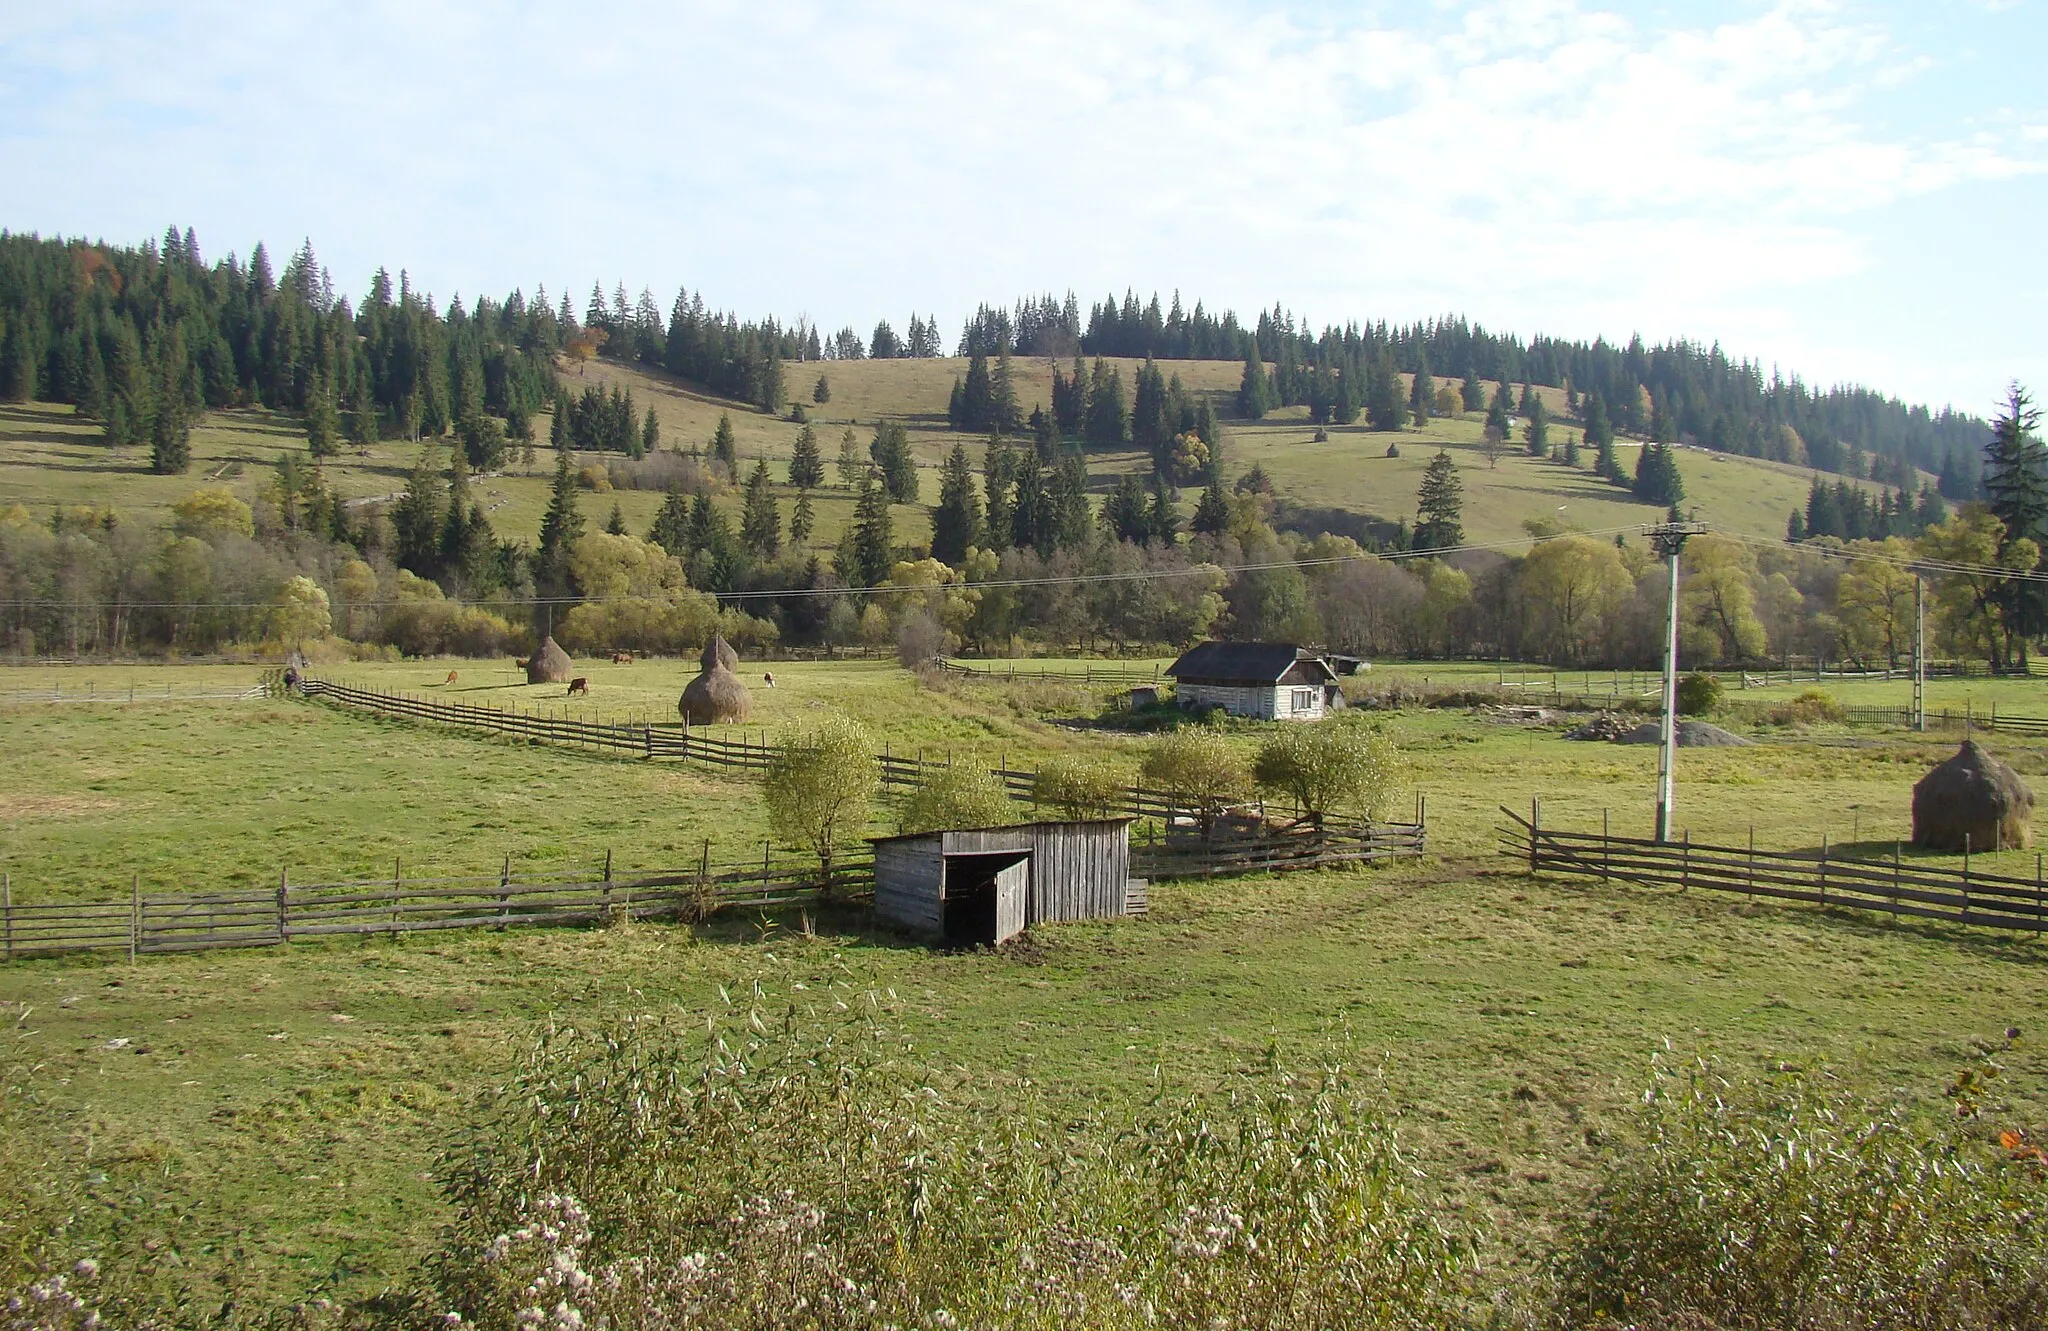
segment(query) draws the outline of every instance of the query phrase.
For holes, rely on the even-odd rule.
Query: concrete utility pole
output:
[[[1706,532],[1705,524],[1694,522],[1668,522],[1649,529],[1648,533],[1658,554],[1667,560],[1669,566],[1666,651],[1664,664],[1658,797],[1656,809],[1656,842],[1670,842],[1676,738],[1676,672],[1678,648],[1679,590],[1679,562],[1684,543],[1689,536]]]
[[[1925,732],[1925,686],[1926,664],[1924,606],[1925,577],[1921,569],[1915,566],[1915,632],[1913,656],[1912,701],[1912,728],[1917,732]]]

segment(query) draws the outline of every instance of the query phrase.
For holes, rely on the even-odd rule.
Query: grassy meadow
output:
[[[1485,1233],[1484,1269],[1515,1279],[1582,1196],[1660,1053],[1709,1053],[1737,1077],[1765,1067],[1825,1065],[1863,1092],[1936,1106],[1955,1071],[1996,1049],[2006,1069],[1990,1117],[2000,1124],[2048,1125],[2048,1062],[2031,1039],[2048,1018],[2048,946],[1991,932],[1524,875],[1494,849],[1495,805],[1544,800],[1545,823],[1643,833],[1650,824],[1655,748],[1583,744],[1477,712],[1407,710],[1387,716],[1408,764],[1401,795],[1428,794],[1433,853],[1423,862],[1363,872],[1155,884],[1148,918],[1042,928],[1003,953],[940,954],[874,928],[858,913],[732,913],[699,927],[449,933],[207,955],[19,960],[1,966],[0,1162],[39,1160],[32,1176],[77,1215],[64,1240],[79,1252],[136,1264],[166,1289],[260,1303],[365,1296],[402,1281],[448,1216],[435,1178],[478,1096],[505,1074],[542,1023],[588,1024],[648,1013],[691,1022],[754,990],[770,1009],[817,1004],[836,987],[874,994],[889,1027],[924,1057],[960,1070],[954,1109],[996,1118],[1021,1094],[1054,1115],[1141,1102],[1157,1085],[1201,1087],[1268,1054],[1301,1060],[1338,1047],[1374,1070],[1408,1147],[1457,1222]],[[504,858],[559,867],[613,853],[630,869],[690,861],[708,838],[737,855],[759,845],[760,797],[753,783],[692,766],[622,761],[340,713],[305,701],[8,704],[5,685],[81,684],[84,671],[29,667],[0,680],[11,762],[0,770],[0,857],[18,901],[119,897],[136,874],[147,890],[364,874],[492,871]],[[1823,731],[1768,734],[1758,747],[1681,753],[1678,821],[1696,836],[1781,848],[1860,839],[1876,854],[1905,832],[1910,784],[1950,746],[1897,733]],[[1104,705],[1109,691],[1059,683],[921,685],[891,665],[860,662],[777,664],[775,690],[754,689],[759,727],[772,730],[840,708],[897,746],[1021,762],[1058,749],[1106,752],[1135,766],[1143,738],[1061,725]],[[349,682],[542,708],[569,703],[515,682],[505,662],[332,666]],[[594,666],[591,711],[667,708],[687,673],[674,661]],[[134,668],[135,683],[246,680],[249,667]],[[2048,746],[1993,737],[1993,747],[2038,785],[2048,773]],[[1265,731],[1248,723],[1226,732],[1249,749]],[[2031,853],[1979,857],[2024,873]]]
[[[1526,520],[1558,521],[1593,531],[1657,522],[1662,514],[1591,476],[1589,455],[1580,470],[1511,450],[1489,466],[1481,450],[1481,416],[1470,412],[1392,434],[1359,425],[1330,427],[1328,441],[1318,444],[1304,408],[1288,408],[1257,422],[1227,423],[1226,472],[1232,478],[1258,464],[1272,477],[1279,494],[1311,510],[1338,510],[1411,521],[1422,470],[1438,447],[1452,452],[1465,487],[1464,527],[1470,540],[1519,542]],[[193,433],[193,468],[183,476],[150,475],[146,448],[109,449],[99,442],[99,428],[62,405],[0,405],[0,506],[98,505],[163,518],[172,504],[202,483],[224,485],[251,502],[261,495],[279,453],[306,450],[302,425],[290,415],[256,408],[207,413]],[[876,423],[890,419],[906,425],[921,472],[920,504],[895,506],[898,542],[928,540],[927,506],[937,500],[939,465],[956,440],[965,440],[979,465],[980,439],[952,432],[945,419],[948,395],[964,359],[823,362],[786,367],[791,395],[807,403],[831,483],[815,493],[814,547],[829,552],[852,513],[853,491],[839,484],[834,464],[844,429],[854,428],[863,457]],[[779,480],[800,426],[715,397],[657,371],[600,361],[562,375],[568,388],[629,386],[640,405],[654,407],[665,446],[707,447],[721,414],[731,417],[743,471],[766,457]],[[1716,527],[1751,535],[1781,537],[1789,511],[1804,502],[1811,470],[1701,451],[1680,451],[1688,506]],[[473,490],[500,535],[534,542],[546,507],[551,470],[544,417],[535,425],[542,442],[535,462],[476,479]],[[332,489],[345,500],[396,496],[420,451],[405,441],[387,440],[365,449],[347,448],[325,468]],[[663,497],[654,491],[585,492],[580,506],[591,524],[603,522],[616,504],[635,533],[647,530]],[[1168,363],[1192,391],[1209,395],[1227,417],[1241,371],[1238,362]],[[1091,476],[1098,495],[1150,463],[1127,449],[1090,455]],[[1021,359],[1014,364],[1018,393],[1025,408],[1050,401],[1051,363]],[[808,405],[818,372],[832,384],[829,403]],[[1555,415],[1564,411],[1561,391],[1539,388]],[[1141,362],[1116,361],[1128,387]],[[1632,469],[1636,445],[1621,443],[1621,462]],[[795,491],[777,486],[786,519]]]

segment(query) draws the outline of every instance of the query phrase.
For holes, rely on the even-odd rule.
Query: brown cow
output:
[[[529,663],[528,659],[514,658],[513,663],[514,668],[523,671],[528,668]]]
[[[589,692],[588,680],[584,677],[578,677],[571,680],[568,687],[566,696],[574,696],[580,694],[588,696]]]
[[[612,663],[617,664],[632,664],[634,659],[630,652],[619,652],[612,655]]]
[[[457,681],[457,671],[451,669],[448,673],[443,683],[443,687],[454,685]]]

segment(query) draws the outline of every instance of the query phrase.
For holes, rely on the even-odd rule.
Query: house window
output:
[[[1292,690],[1291,711],[1299,713],[1313,711],[1315,703],[1315,690],[1302,688]]]

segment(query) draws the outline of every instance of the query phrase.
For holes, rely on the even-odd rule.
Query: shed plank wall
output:
[[[1125,913],[1125,891],[1129,869],[1127,825],[1120,823],[1054,823],[1032,827],[1033,890],[1028,915],[1033,922],[1119,917]]]
[[[936,936],[943,934],[941,895],[942,857],[940,836],[875,842],[876,915],[920,933]]]

